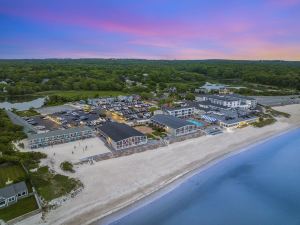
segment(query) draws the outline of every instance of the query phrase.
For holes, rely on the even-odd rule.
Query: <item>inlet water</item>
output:
[[[161,197],[142,207],[136,209],[131,213],[116,221],[109,223],[113,225],[300,225],[300,128],[284,134],[249,149],[249,150],[221,161],[208,169],[193,176],[185,181],[176,188]]]
[[[39,108],[43,106],[45,102],[45,97],[40,97],[42,98],[37,98],[33,100],[28,101],[24,101],[13,103],[8,101],[0,102],[0,109],[2,108],[8,110],[15,109],[19,111],[31,109],[29,108]]]

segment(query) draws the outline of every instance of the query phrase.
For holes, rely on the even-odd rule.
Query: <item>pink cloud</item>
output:
[[[244,32],[253,27],[253,22],[249,20],[245,20],[241,19],[216,17],[208,22],[204,20],[192,21],[186,21],[170,20],[166,19],[162,21],[156,20],[149,21],[142,17],[135,15],[123,13],[121,17],[117,19],[111,19],[95,17],[88,15],[80,15],[69,13],[60,14],[48,11],[46,9],[34,10],[35,11],[16,9],[7,9],[1,8],[0,12],[37,21],[41,21],[50,23],[57,25],[78,26],[90,29],[140,36],[163,37],[190,38],[221,38],[230,34]],[[122,19],[126,17],[126,21]]]

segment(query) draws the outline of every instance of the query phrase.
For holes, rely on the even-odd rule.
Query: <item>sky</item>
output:
[[[141,0],[0,0],[0,58],[4,59],[17,58],[132,58],[155,59],[213,59],[300,60],[300,0]]]

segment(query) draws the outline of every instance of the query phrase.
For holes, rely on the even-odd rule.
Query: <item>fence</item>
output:
[[[168,139],[168,143],[171,144],[176,142],[180,142],[188,139],[195,138],[205,135],[204,134],[202,131],[198,130],[198,131],[194,133],[181,136],[175,137],[169,137]]]
[[[136,153],[143,152],[149,150],[153,150],[167,145],[168,144],[163,141],[154,141],[151,143],[149,143],[145,145],[133,147],[131,148],[120,150],[115,150],[111,149],[111,152],[101,154],[92,156],[82,159],[81,159],[79,163],[91,162],[92,161],[101,161],[109,159],[114,158],[120,157],[133,154]]]

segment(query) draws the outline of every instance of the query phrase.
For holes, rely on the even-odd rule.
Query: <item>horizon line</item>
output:
[[[0,58],[0,60],[89,60],[93,59],[100,60],[133,60],[154,61],[258,61],[256,62],[262,61],[266,61],[273,62],[271,61],[284,62],[300,62],[300,58],[299,60],[278,59],[239,59],[221,58],[217,58],[197,59],[168,59],[152,58],[154,59],[146,58],[137,58],[117,57],[81,57],[54,57],[44,58],[40,57],[42,58]]]

